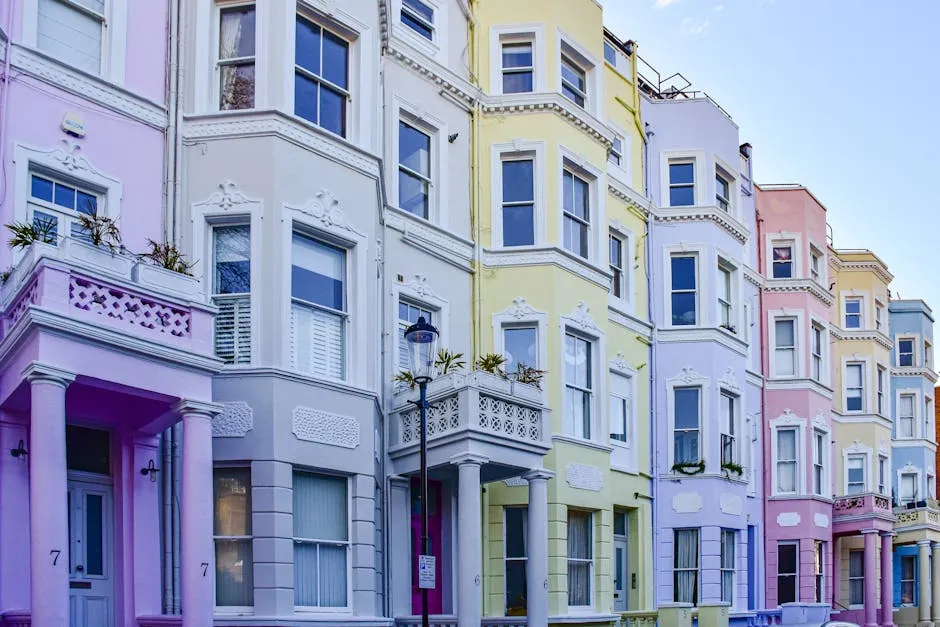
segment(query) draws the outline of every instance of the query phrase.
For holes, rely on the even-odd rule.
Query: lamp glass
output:
[[[417,382],[426,382],[433,379],[434,371],[434,362],[436,357],[439,334],[436,328],[427,322],[423,316],[405,331],[404,336],[409,345],[410,367],[412,375]]]

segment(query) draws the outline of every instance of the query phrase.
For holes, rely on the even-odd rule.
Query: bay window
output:
[[[347,131],[347,106],[350,95],[349,88],[349,42],[306,16],[297,13],[296,24],[294,87],[294,110],[295,114],[324,129],[343,137]]]
[[[250,229],[249,225],[232,225],[228,226],[217,226],[212,229],[213,239],[213,253],[212,302],[220,309],[215,318],[215,354],[227,364],[247,364],[251,362]]]
[[[798,432],[797,428],[781,428],[776,431],[776,492],[782,494],[796,494],[798,490],[798,450],[797,446]]]
[[[566,433],[577,438],[592,439],[593,408],[593,362],[591,342],[579,336],[568,333],[565,336],[565,411]]]
[[[697,325],[697,257],[693,255],[683,255],[673,254],[670,260],[671,266],[671,323],[675,326]]]
[[[699,581],[699,529],[674,529],[673,559],[674,563],[673,574],[674,602],[679,603],[687,603],[697,606]]]
[[[535,200],[534,161],[530,158],[504,158],[501,163],[502,177],[502,246],[516,246],[533,245],[535,241]]]
[[[44,52],[88,73],[96,75],[101,73],[103,42],[106,29],[106,0],[38,0],[37,47]]]
[[[865,455],[859,454],[853,454],[846,457],[847,474],[846,494],[850,495],[863,493],[866,488],[865,468],[867,459]]]
[[[251,492],[251,474],[249,468],[216,468],[213,472],[213,483],[214,515],[213,536],[215,548],[215,606],[244,607],[253,606],[252,517]]]
[[[346,250],[295,231],[292,240],[291,300],[291,346],[292,366],[298,370],[332,378],[343,379],[346,373],[346,327],[348,316],[346,305]]]
[[[563,173],[563,243],[565,249],[585,259],[589,258],[589,238],[591,221],[590,208],[590,183],[586,180],[566,169]]]
[[[255,105],[255,95],[256,27],[255,8],[253,4],[221,8],[220,13],[218,63],[219,77],[219,106],[221,110],[252,109]]]
[[[521,616],[526,614],[527,606],[526,572],[527,560],[527,507],[506,507],[504,511],[505,523],[505,599],[507,616]]]
[[[318,474],[296,470],[293,473],[293,517],[294,603],[295,607],[326,608],[344,608],[348,606],[349,520],[348,513],[347,478]]]
[[[591,513],[568,509],[567,536],[568,603],[569,607],[588,607],[592,606],[593,590],[593,517]]]
[[[700,447],[701,417],[701,388],[695,387],[674,388],[674,411],[673,458],[674,464],[698,464],[702,458]]]
[[[561,61],[561,91],[563,96],[580,107],[585,107],[587,96],[587,78],[586,71],[581,66],[568,56],[562,54]]]

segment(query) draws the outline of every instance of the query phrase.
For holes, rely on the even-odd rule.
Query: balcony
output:
[[[854,495],[837,497],[833,503],[833,534],[850,534],[873,528],[888,531],[892,528],[895,518],[890,498],[884,495],[875,493],[865,493]]]
[[[541,458],[551,447],[550,411],[543,405],[542,392],[533,386],[516,382],[484,372],[446,374],[431,382],[427,391],[428,406],[427,416],[428,462],[430,468],[449,465],[449,459],[465,452],[480,455],[490,460],[483,470],[483,481],[492,481],[517,476],[521,471],[541,466]],[[419,466],[420,414],[414,402],[418,396],[418,390],[405,390],[395,396],[390,422],[390,455],[398,473],[405,474],[417,471]]]
[[[27,317],[34,324],[94,339],[143,348],[142,341],[155,353],[175,349],[208,357],[212,355],[212,329],[214,308],[205,304],[198,281],[191,277],[159,268],[127,254],[118,254],[65,237],[56,245],[36,242],[26,249],[0,289],[0,306],[3,312],[0,321],[0,335],[4,344],[28,328],[20,322]]]

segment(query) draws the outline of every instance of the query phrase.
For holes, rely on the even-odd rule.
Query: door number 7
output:
[[[53,561],[52,565],[55,566],[60,555],[61,551],[59,550],[51,550],[49,555],[53,555]]]

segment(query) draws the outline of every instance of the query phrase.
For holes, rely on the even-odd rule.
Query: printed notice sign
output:
[[[436,585],[435,575],[436,569],[436,558],[432,555],[419,555],[418,568],[418,575],[419,589],[435,589]]]

